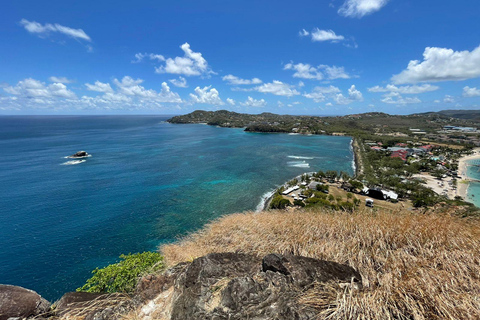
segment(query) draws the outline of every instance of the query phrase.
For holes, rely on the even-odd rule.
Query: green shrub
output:
[[[294,205],[302,207],[306,206],[305,205],[305,203],[301,200],[295,200],[294,203]]]
[[[281,195],[276,195],[272,200],[270,206],[271,209],[285,209],[289,204],[290,206],[290,202],[288,199],[284,199]]]
[[[135,289],[137,283],[140,276],[147,273],[162,270],[164,267],[163,260],[163,256],[155,252],[144,252],[134,254],[122,255],[119,257],[123,260],[119,262],[100,269],[98,268],[92,271],[93,275],[90,279],[88,279],[85,285],[77,289],[77,291],[100,293],[111,293],[115,292],[132,293]]]

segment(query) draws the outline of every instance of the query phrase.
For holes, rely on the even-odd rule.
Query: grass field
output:
[[[281,211],[235,214],[224,217],[178,243],[163,246],[161,250],[168,264],[172,265],[214,252],[239,252],[253,254],[261,257],[270,253],[289,253],[347,264],[359,270],[363,278],[364,289],[360,291],[350,291],[343,289],[329,290],[327,295],[316,286],[299,296],[300,302],[317,309],[319,318],[338,319],[480,319],[480,227],[477,220],[468,220],[440,214],[416,214],[399,208],[386,210],[360,210],[352,214],[321,209],[290,212]]]

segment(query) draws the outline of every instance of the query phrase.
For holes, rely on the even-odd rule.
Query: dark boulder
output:
[[[87,157],[88,155],[89,154],[85,151],[79,151],[77,152],[70,157],[74,158],[78,158]]]
[[[333,262],[291,255],[270,254],[261,259],[251,255],[231,253],[214,253],[194,260],[192,263],[171,269],[162,275],[142,279],[137,290],[137,297],[144,290],[140,312],[141,317],[161,318],[174,320],[187,319],[197,320],[246,319],[275,319],[279,320],[296,319],[300,320],[315,319],[317,311],[299,303],[299,295],[321,283],[335,283],[340,288],[350,284],[352,288],[360,289],[362,279],[360,274],[351,267]]]
[[[32,316],[40,316],[48,313],[50,309],[50,303],[35,292],[21,287],[9,285],[0,285],[0,320],[6,320],[10,318],[26,318]]]

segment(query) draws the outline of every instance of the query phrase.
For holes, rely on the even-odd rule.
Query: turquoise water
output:
[[[248,133],[240,129],[230,129],[199,125],[174,125],[163,122],[166,118],[155,116],[71,117],[0,117],[0,283],[20,285],[37,291],[48,299],[53,300],[83,284],[90,275],[91,270],[115,262],[120,254],[155,249],[161,244],[171,242],[222,215],[245,210],[255,210],[265,194],[286,181],[304,172],[323,170],[342,170],[352,173],[352,155],[349,137],[312,136]],[[67,165],[64,157],[83,149],[92,154],[83,164]]]
[[[475,204],[475,206],[480,207],[480,183],[478,182],[470,182],[467,192],[467,198],[466,200]],[[468,177],[473,179],[480,180],[480,159],[473,159],[469,161],[468,162],[467,173]]]

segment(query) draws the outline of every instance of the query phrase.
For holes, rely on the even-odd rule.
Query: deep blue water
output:
[[[320,170],[342,170],[352,173],[352,155],[349,137],[307,136],[276,134],[247,133],[240,129],[230,129],[199,125],[174,125],[163,122],[167,118],[158,116],[134,116],[0,117],[0,283],[19,285],[35,290],[48,299],[57,300],[63,293],[81,286],[90,275],[91,270],[117,261],[119,254],[155,249],[161,244],[173,241],[224,214],[255,209],[261,201],[262,195],[301,173]],[[64,157],[83,149],[93,155],[86,162],[75,165],[62,165],[67,161]]]

